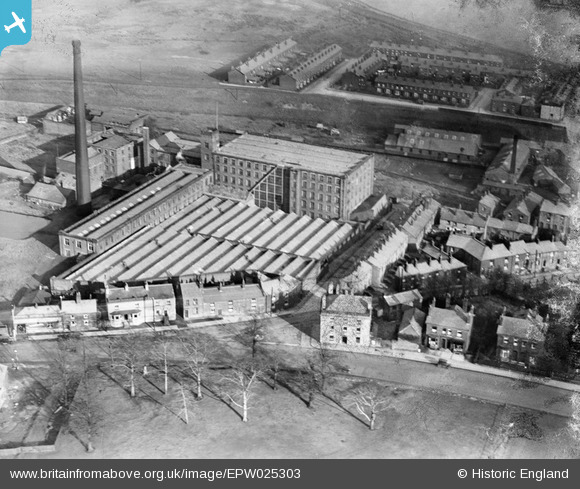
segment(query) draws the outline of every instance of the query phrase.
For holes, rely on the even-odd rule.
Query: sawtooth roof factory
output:
[[[157,225],[144,227],[111,248],[80,263],[59,277],[61,286],[78,282],[139,282],[174,279],[185,281],[206,278],[227,281],[234,273],[251,271],[279,275],[288,275],[303,281],[316,278],[328,258],[356,233],[350,224],[311,218],[258,207],[253,204],[208,195],[204,195],[194,202]]]

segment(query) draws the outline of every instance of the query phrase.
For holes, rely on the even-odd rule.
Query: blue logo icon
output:
[[[0,54],[5,47],[13,45],[23,45],[29,42],[31,38],[32,23],[31,14],[31,0],[0,0],[0,26],[2,26],[0,33]]]

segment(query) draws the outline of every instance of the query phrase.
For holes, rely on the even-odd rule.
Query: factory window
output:
[[[64,241],[65,246],[70,246],[70,242],[69,238],[65,238]]]
[[[361,339],[360,337],[356,337],[356,343],[359,344],[360,344],[361,340]]]
[[[187,318],[189,317],[189,310],[185,309],[187,310],[184,310],[184,317]]]
[[[327,188],[327,192],[330,193],[332,192],[333,188],[331,185],[328,185]]]
[[[79,240],[77,240],[76,243],[77,248],[81,248],[82,246],[82,242]]]
[[[327,212],[331,212],[331,207],[332,206],[328,205],[326,207]]]
[[[228,164],[228,158],[224,157],[223,160],[224,163],[227,164]]]
[[[326,201],[330,203],[332,202],[332,196],[328,195],[327,194],[327,198]]]
[[[301,204],[304,209],[306,206],[307,205],[305,200],[303,200],[302,199]]]
[[[251,177],[251,170],[247,170],[246,172],[246,176],[249,177]]]
[[[304,190],[302,190],[302,197],[306,198],[307,196],[307,192]]]
[[[250,180],[246,180],[246,186],[249,187],[251,186],[251,182]]]
[[[325,185],[321,184],[319,186],[319,191],[322,192],[324,191],[324,186]]]
[[[319,175],[319,181],[322,182],[324,181],[324,177],[323,175]]]
[[[314,209],[314,202],[310,202],[310,208],[313,209]]]
[[[310,192],[310,199],[315,199],[315,194],[314,192]]]
[[[228,177],[226,176],[223,177],[223,182],[226,183],[228,183]]]
[[[321,211],[323,210],[323,206],[320,202],[318,205],[318,210]]]
[[[332,177],[328,177],[327,179],[327,183],[332,184]]]

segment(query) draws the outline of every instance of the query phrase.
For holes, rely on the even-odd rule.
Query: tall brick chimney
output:
[[[75,160],[76,182],[76,196],[78,208],[78,213],[82,215],[87,215],[91,213],[91,200],[88,155],[86,129],[86,118],[83,85],[80,42],[79,40],[73,40],[74,84],[75,126]]]
[[[150,132],[148,127],[144,126],[142,129],[143,143],[143,167],[145,168],[149,166],[151,162],[150,151]]]
[[[517,151],[518,141],[519,139],[517,135],[514,135],[513,142],[513,148],[511,156],[510,170],[510,174],[515,175],[517,169],[516,165],[517,161]]]

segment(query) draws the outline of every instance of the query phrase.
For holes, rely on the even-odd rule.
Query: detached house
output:
[[[547,324],[539,315],[533,311],[528,311],[524,318],[508,317],[503,314],[500,318],[497,333],[497,356],[499,361],[503,363],[522,365],[528,367],[532,367],[536,365],[538,355],[542,352]]]

